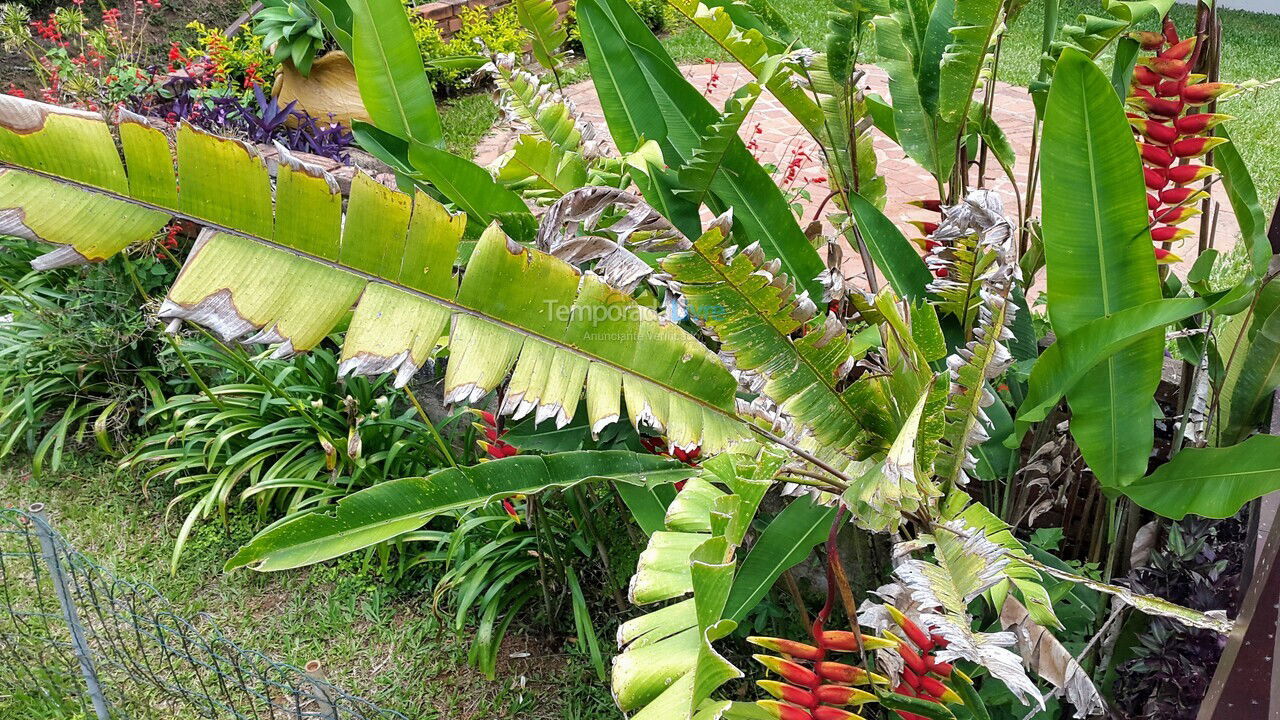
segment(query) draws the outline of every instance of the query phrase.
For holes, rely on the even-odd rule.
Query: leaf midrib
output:
[[[389,287],[447,308],[453,312],[475,317],[527,337],[531,337],[595,363],[610,367],[626,375],[642,379],[660,388],[743,425],[748,424],[736,415],[661,380],[640,374],[629,368],[542,334],[434,294],[412,288],[352,267],[298,250],[289,246],[199,217],[49,173],[0,161],[0,168],[31,174],[86,192],[97,194],[131,205],[159,212],[189,221],[224,234],[233,235],[360,278],[366,281]]]

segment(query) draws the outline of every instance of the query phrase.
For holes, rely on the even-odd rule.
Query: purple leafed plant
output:
[[[340,124],[322,121],[296,108],[296,101],[283,106],[263,92],[262,87],[255,84],[253,100],[247,102],[236,96],[221,96],[204,93],[194,80],[175,76],[150,92],[133,96],[130,100],[131,111],[173,123],[185,121],[205,131],[239,136],[258,144],[279,142],[290,150],[308,153],[345,163],[349,162],[349,151],[354,139],[349,130]]]

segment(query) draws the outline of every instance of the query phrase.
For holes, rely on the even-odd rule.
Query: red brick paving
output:
[[[742,134],[760,162],[777,166],[776,177],[786,190],[806,189],[811,198],[799,200],[804,207],[802,225],[812,220],[816,206],[826,194],[822,181],[826,177],[815,142],[773,97],[767,94],[759,99],[743,126]],[[931,175],[905,156],[901,148],[877,131],[873,131],[879,170],[886,178],[888,189],[885,213],[900,224],[909,238],[919,234],[905,219],[931,220],[930,214],[905,204],[914,199],[937,197],[937,187]],[[1021,185],[1025,185],[1034,111],[1027,89],[998,82],[992,116],[1005,133],[1016,153],[1015,175]],[[735,63],[695,64],[682,68],[686,78],[720,108],[732,92],[750,79],[748,71]],[[600,135],[605,135],[606,125],[592,83],[586,81],[567,88],[565,94],[573,102],[583,119],[597,125]],[[512,146],[517,135],[509,128],[499,128],[480,143],[476,150],[476,160],[482,164],[491,162]],[[1225,252],[1235,243],[1239,226],[1219,184],[1214,192],[1221,213],[1216,245]],[[1012,186],[997,163],[990,160],[983,183],[1004,195],[1008,217],[1018,221]],[[864,66],[865,73],[861,86],[888,98],[887,75],[876,66]],[[1176,269],[1184,277],[1197,251],[1194,236],[1173,250],[1185,259]],[[859,276],[863,270],[856,252],[846,252],[846,275]],[[785,183],[787,167],[799,153],[800,157],[793,182]],[[1186,226],[1198,230],[1194,221]]]

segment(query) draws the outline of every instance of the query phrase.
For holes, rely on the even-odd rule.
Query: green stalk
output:
[[[422,421],[427,427],[448,464],[453,468],[457,468],[458,466],[451,452],[439,432],[410,388],[406,386],[404,391],[417,411]]]

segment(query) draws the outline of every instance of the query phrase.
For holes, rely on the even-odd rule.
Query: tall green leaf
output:
[[[404,139],[436,147],[443,145],[443,131],[431,88],[405,7],[399,0],[348,0],[353,17],[352,58],[363,103],[375,125],[384,130]]]
[[[1049,319],[1058,336],[1067,335],[1094,320],[1162,297],[1149,230],[1141,162],[1121,104],[1101,70],[1084,53],[1068,48],[1058,63],[1047,105],[1043,141],[1043,227]],[[1130,347],[1106,358],[1089,383],[1077,384],[1068,394],[1072,433],[1086,461],[1105,486],[1115,486],[1144,474],[1155,433],[1150,407],[1162,370],[1163,340],[1161,332],[1152,331]]]
[[[1260,204],[1256,187],[1248,168],[1233,142],[1226,142],[1214,148],[1214,164],[1221,171],[1223,184],[1234,213],[1237,219],[1248,257],[1251,274],[1255,278],[1260,278],[1266,273],[1271,257],[1271,246],[1267,236],[1266,216]],[[1215,127],[1215,135],[1230,139],[1224,126]]]
[[[1003,0],[956,0],[954,18],[950,28],[950,40],[941,59],[941,65],[937,106],[938,127],[940,152],[954,154],[955,143],[960,140],[990,43],[1003,17]]]
[[[1269,306],[1265,315],[1255,314],[1250,317],[1251,321],[1239,329],[1238,338],[1230,338],[1235,342],[1220,349],[1225,363],[1228,359],[1232,364],[1223,380],[1222,391],[1221,417],[1215,419],[1215,440],[1218,445],[1230,445],[1240,441],[1258,427],[1265,415],[1273,394],[1280,386],[1280,308]],[[1258,303],[1255,313],[1264,311],[1262,303]],[[1244,323],[1245,318],[1241,317],[1236,322]],[[1273,289],[1268,295],[1276,294]]]
[[[924,300],[928,295],[927,286],[933,278],[919,254],[894,223],[877,207],[857,193],[850,193],[850,211],[877,268],[883,273],[893,289],[902,297],[915,301]]]
[[[742,561],[725,608],[725,616],[739,622],[754,608],[784,572],[807,558],[813,547],[826,540],[837,509],[819,504],[812,497],[801,497],[793,500],[767,525]]]
[[[1280,436],[1257,435],[1240,444],[1224,448],[1188,448],[1181,451],[1170,461],[1149,475],[1123,486],[1119,489],[1137,504],[1165,517],[1179,520],[1189,514],[1212,518],[1232,517],[1247,502],[1268,493],[1280,489]]]
[[[583,0],[577,7],[583,44],[609,128],[621,152],[630,152],[638,148],[642,138],[660,142],[666,163],[676,170],[694,161],[704,130],[718,120],[720,115],[701,93],[688,83],[651,31],[624,0]],[[751,155],[740,138],[732,138],[710,189],[716,202],[709,204],[716,214],[732,207],[735,225],[747,242],[758,242],[769,256],[778,259],[789,276],[816,297],[821,292],[816,278],[826,268],[796,220],[787,201],[770,176]],[[661,210],[664,204],[654,203]]]
[[[686,478],[694,471],[668,458],[622,451],[577,451],[542,456],[522,455],[469,467],[448,468],[424,477],[391,480],[346,496],[334,508],[301,515],[269,527],[240,549],[226,564],[227,571],[243,567],[261,571],[287,570],[335,558],[418,529],[432,517],[445,512],[477,508],[514,494],[534,494],[547,489],[568,487],[591,478],[641,485]]]

